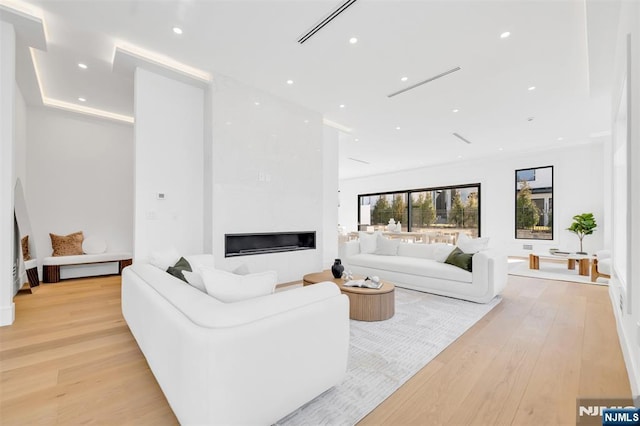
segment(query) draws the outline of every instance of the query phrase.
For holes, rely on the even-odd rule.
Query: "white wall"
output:
[[[31,225],[35,239],[37,254],[40,259],[51,255],[52,251],[49,233],[64,235],[81,230],[86,237],[94,236],[105,239],[109,251],[131,251],[133,226],[133,130],[132,126],[44,107],[29,107],[27,115],[27,166],[25,192]]]
[[[340,136],[338,131],[323,125],[323,160],[323,265],[329,265],[333,263],[334,259],[338,258],[338,234],[337,230],[338,222],[338,204],[339,200],[338,193],[339,180],[338,175],[338,166],[339,140]]]
[[[203,148],[203,126],[204,90],[138,68],[135,73],[134,106],[136,120],[135,129],[135,180],[134,257],[136,261],[145,260],[151,251],[174,247],[183,254],[203,253]],[[156,193],[164,193],[166,198],[162,201],[156,198]]]
[[[323,189],[323,161],[337,162],[337,158],[323,159],[323,139],[321,115],[225,77],[217,76],[212,88],[213,141],[213,251],[217,264],[224,263],[224,234],[243,233],[301,231],[316,231],[316,250],[246,256],[241,258],[252,271],[277,270],[279,282],[299,281],[304,274],[328,268],[330,264],[323,264]]]
[[[15,90],[15,34],[13,26],[0,20],[0,326],[12,324],[15,318],[13,299],[14,223],[13,201],[14,175],[14,112]]]
[[[533,244],[534,250],[544,250],[553,246],[568,250],[579,250],[579,241],[576,235],[565,230],[571,224],[573,215],[585,212],[593,212],[599,225],[598,230],[592,235],[584,238],[584,251],[592,252],[603,247],[604,226],[603,187],[602,143],[591,143],[562,149],[526,153],[518,156],[497,155],[492,159],[455,163],[389,174],[340,181],[341,205],[339,212],[339,223],[350,231],[357,231],[357,194],[473,183],[481,183],[481,235],[490,237],[491,245],[505,248],[509,254],[520,255],[529,253],[523,250],[523,244]],[[554,165],[554,188],[553,213],[555,225],[554,240],[543,242],[531,240],[516,240],[514,236],[515,184],[515,169],[549,166]]]
[[[614,68],[615,74],[612,95],[613,126],[612,131],[615,139],[616,133],[615,119],[620,103],[624,75],[627,75],[631,88],[631,101],[628,105],[631,141],[630,148],[630,186],[627,201],[628,214],[631,219],[625,242],[630,249],[630,255],[626,273],[630,286],[625,293],[620,287],[620,282],[614,273],[609,287],[613,309],[616,315],[621,346],[624,354],[633,393],[636,397],[640,396],[640,267],[637,262],[640,257],[640,225],[637,219],[640,215],[640,144],[640,74],[640,5],[636,2],[622,2]],[[631,72],[627,74],[626,47],[626,35],[631,33]],[[623,204],[617,198],[618,191],[612,191],[612,206]],[[613,150],[609,148],[607,161],[610,170],[613,162]],[[623,310],[620,309],[620,294],[623,294]]]
[[[27,137],[26,133],[27,127],[27,107],[22,94],[17,85],[16,84],[15,89],[15,142],[14,165],[14,177],[21,180],[23,188],[26,192],[27,184],[26,180],[27,176]]]

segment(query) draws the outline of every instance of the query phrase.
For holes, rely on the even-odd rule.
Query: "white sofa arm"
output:
[[[477,296],[482,297],[484,303],[489,301],[503,290],[506,285],[508,274],[507,267],[508,263],[506,254],[498,250],[491,249],[478,252],[473,257],[473,285],[478,289],[479,293]]]

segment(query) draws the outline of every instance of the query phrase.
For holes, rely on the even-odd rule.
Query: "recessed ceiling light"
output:
[[[82,97],[78,97],[78,101],[83,102],[87,101],[86,100],[86,99]]]
[[[503,148],[499,147],[501,148],[498,148],[498,151],[503,151]]]
[[[254,104],[255,106],[259,106],[260,104],[260,102],[259,101],[255,101]]]
[[[562,137],[558,137],[557,140],[560,141],[564,140],[564,138]]]
[[[359,40],[355,37],[351,37],[349,40],[349,43],[352,44],[356,44],[358,41]]]
[[[459,109],[455,108],[457,109],[453,109],[452,112],[455,113],[459,112]]]
[[[359,138],[355,138],[354,140],[355,142],[359,142]]]
[[[285,82],[289,85],[292,85],[294,83],[292,79],[291,81],[290,79]]]
[[[536,89],[536,88],[535,86],[531,86],[527,89],[530,91],[532,91]]]
[[[309,122],[308,118],[307,120],[306,118],[304,121],[305,124],[308,124]]]
[[[457,157],[458,159],[462,159],[464,157],[462,155],[458,155]]]
[[[225,123],[226,125],[230,125],[233,124],[229,121],[226,121]]]
[[[406,82],[408,79],[409,78],[405,76],[401,78],[401,81]]]
[[[509,37],[511,33],[507,31],[505,32],[504,32],[500,34],[500,38],[505,39]]]
[[[182,35],[183,34],[183,30],[180,28],[176,26],[175,25],[172,29],[174,33],[178,35]]]
[[[82,69],[86,69],[89,67],[86,64],[82,63],[78,63],[78,67]]]
[[[400,130],[402,128],[400,126],[396,126],[395,128],[396,130]]]
[[[340,104],[339,107],[340,108],[342,109],[346,107],[345,106],[344,104]]]

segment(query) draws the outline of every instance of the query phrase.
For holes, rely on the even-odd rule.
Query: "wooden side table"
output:
[[[322,272],[309,274],[303,276],[303,285],[310,285],[326,281],[334,282],[340,289],[342,293],[348,296],[350,303],[350,318],[355,320],[366,321],[381,321],[391,318],[395,313],[395,286],[391,283],[385,281],[380,289],[373,289],[344,286],[344,280],[334,278],[330,271],[328,270]]]

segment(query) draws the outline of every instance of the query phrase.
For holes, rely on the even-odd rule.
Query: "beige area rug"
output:
[[[509,259],[509,274],[512,275],[543,279],[576,282],[588,284],[603,285],[608,285],[608,279],[600,277],[595,283],[591,281],[590,275],[586,276],[579,275],[577,265],[575,270],[567,269],[567,261],[561,262],[550,261],[540,258],[540,270],[529,269],[529,264],[528,260],[520,259]]]
[[[487,304],[480,304],[403,289],[396,287],[396,313],[390,320],[375,322],[350,321],[351,330],[350,349],[347,374],[343,383],[329,390],[278,422],[277,425],[354,425],[376,407],[498,304],[502,300],[499,296]]]

